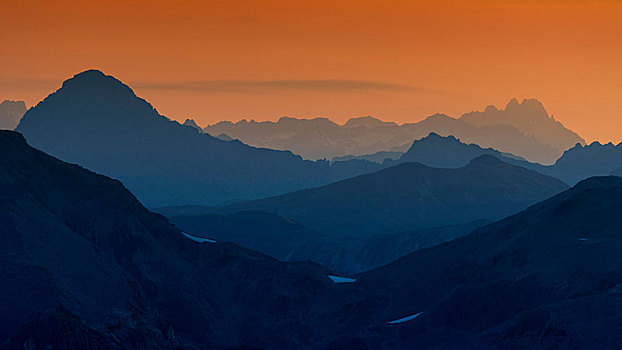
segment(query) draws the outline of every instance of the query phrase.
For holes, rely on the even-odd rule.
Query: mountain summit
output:
[[[576,143],[585,144],[585,141],[576,133],[568,129],[560,122],[550,116],[541,102],[535,99],[525,99],[521,102],[514,98],[508,102],[504,110],[500,110],[493,106],[489,106],[482,112],[472,112],[462,115],[459,119],[477,126],[510,125],[516,128],[525,134],[534,136],[539,142],[552,145],[561,152],[575,145]]]

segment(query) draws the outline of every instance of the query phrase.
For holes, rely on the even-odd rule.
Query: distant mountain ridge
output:
[[[0,129],[12,130],[16,128],[20,120],[27,110],[26,106],[24,101],[16,101],[4,100],[0,105]]]
[[[218,212],[231,212],[243,210],[262,210],[275,213],[298,221],[310,228],[327,234],[341,237],[366,235],[376,233],[400,232],[404,230],[454,224],[480,219],[497,219],[522,209],[529,205],[566,189],[567,185],[558,180],[524,168],[508,164],[491,155],[484,155],[470,161],[466,166],[454,169],[435,168],[417,163],[404,163],[372,173],[359,176],[318,187],[267,198],[221,207]]]
[[[558,149],[563,151],[578,143],[584,145],[585,141],[576,133],[568,129],[560,122],[550,116],[541,102],[535,99],[525,99],[519,103],[517,99],[513,98],[502,111],[493,106],[489,106],[482,112],[472,112],[462,115],[459,119],[480,127],[485,126],[489,126],[501,124],[514,126],[524,134],[534,136],[540,143],[552,145]]]
[[[241,243],[287,260],[300,259],[310,260],[340,271],[350,272],[378,266],[373,263],[388,262],[375,254],[376,250],[368,247],[373,236],[389,235],[380,240],[386,250],[407,253],[409,249],[399,250],[391,242],[409,241],[416,242],[412,247],[442,243],[441,239],[427,239],[418,230],[429,229],[427,235],[442,234],[445,240],[462,236],[475,227],[473,223],[477,221],[484,222],[499,219],[564,190],[568,187],[561,181],[521,167],[508,164],[490,155],[483,155],[473,160],[466,166],[455,169],[432,168],[418,163],[404,163],[369,174],[362,175],[323,186],[272,197],[215,208],[204,208],[203,212],[196,216],[198,208],[189,208],[195,215],[170,215],[171,220],[190,232],[202,237],[218,224],[213,215],[237,216],[241,212],[269,212],[302,224],[308,232],[307,238],[287,245],[282,230],[275,227],[256,236],[248,235]],[[253,224],[247,224],[248,228],[264,226],[265,221],[260,220]],[[435,230],[431,229],[452,225],[457,226],[450,230]],[[226,240],[227,234],[223,231],[219,237]],[[235,234],[230,238],[235,241]]]
[[[522,157],[531,161],[550,165],[567,149],[578,143],[585,144],[584,140],[548,115],[542,104],[536,100],[524,100],[521,104],[514,98],[502,111],[490,105],[485,111],[468,113],[456,119],[443,114],[432,115],[420,122],[399,125],[393,122],[384,122],[372,117],[351,118],[341,126],[325,118],[303,119],[284,117],[275,122],[259,122],[243,120],[237,123],[223,122],[205,127],[204,131],[215,136],[223,133],[250,145],[291,151],[308,159],[332,159],[338,157],[368,155],[383,151],[388,152],[405,152],[413,141],[425,137],[431,132],[444,136],[452,135],[468,143],[475,143],[485,148],[490,147]]]
[[[605,176],[613,173],[622,166],[622,141],[615,146],[612,142],[603,145],[598,142],[594,142],[589,145],[584,146],[579,144],[565,152],[556,162],[547,173],[560,179],[570,184],[574,184],[588,177],[595,176]]]
[[[196,204],[218,204],[234,200],[258,198],[328,183],[378,169],[378,164],[361,161],[340,162],[335,164],[306,161],[290,152],[254,148],[237,141],[224,141],[206,134],[202,134],[193,127],[183,126],[159,114],[152,105],[135,95],[129,87],[115,78],[96,70],[88,70],[64,82],[62,87],[27,112],[17,128],[32,145],[68,162],[77,163],[91,170],[120,179],[145,205],[154,206]]]

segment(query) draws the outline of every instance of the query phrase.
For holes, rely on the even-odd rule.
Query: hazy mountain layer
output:
[[[622,335],[617,331],[622,325],[621,311],[622,259],[618,253],[622,246],[622,178],[604,177],[583,181],[573,188],[502,221],[488,225],[463,238],[429,249],[416,252],[380,269],[356,277],[363,281],[356,291],[371,290],[362,300],[369,300],[374,295],[387,295],[386,303],[391,304],[387,312],[393,319],[422,312],[415,320],[401,324],[390,332],[363,332],[349,338],[350,343],[356,341],[380,347],[442,349],[615,349],[622,340]]]
[[[223,122],[208,126],[203,130],[215,136],[224,133],[249,145],[291,151],[308,159],[332,159],[336,157],[365,155],[380,152],[404,152],[413,141],[425,137],[432,131],[444,136],[452,135],[468,143],[474,143],[486,148],[491,147],[503,152],[508,152],[534,162],[551,164],[567,149],[578,143],[585,143],[579,136],[548,115],[541,103],[535,100],[525,100],[521,103],[513,99],[503,111],[490,106],[483,112],[468,113],[457,119],[441,114],[433,115],[418,123],[408,123],[401,125],[381,121],[371,117],[353,118],[343,125],[339,125],[325,118],[299,119],[284,117],[275,122],[259,122],[243,120],[237,123]]]
[[[0,105],[0,129],[12,130],[16,128],[20,120],[25,113],[27,109],[25,103],[22,101],[14,101],[4,100]]]
[[[483,112],[472,112],[462,115],[460,119],[477,126],[510,125],[516,128],[526,135],[531,135],[537,139],[540,143],[551,145],[559,150],[565,150],[573,146],[578,143],[585,144],[585,141],[576,133],[564,127],[562,123],[556,120],[549,115],[541,102],[534,99],[525,99],[519,103],[517,99],[513,99],[506,105],[505,109],[500,110],[493,106],[488,106]]]

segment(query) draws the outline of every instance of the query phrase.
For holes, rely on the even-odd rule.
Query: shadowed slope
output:
[[[361,237],[375,233],[399,232],[403,230],[461,223],[481,219],[498,219],[522,209],[531,204],[560,192],[567,187],[560,181],[520,167],[507,164],[492,156],[481,156],[466,166],[458,169],[437,169],[414,163],[405,163],[370,174],[363,175],[324,186],[259,200],[223,207],[219,212],[233,212],[243,210],[263,210],[276,213],[298,221],[311,228],[335,237]]]
[[[289,348],[314,341],[319,335],[312,320],[300,317],[323,309],[315,306],[314,295],[332,286],[325,269],[308,264],[285,265],[258,253],[226,243],[197,243],[187,238],[161,216],[147,211],[119,182],[58,160],[28,146],[20,134],[5,131],[0,133],[0,264],[2,295],[0,302],[0,336],[2,348],[17,349],[33,341],[37,348],[58,347],[83,348],[86,342],[97,348],[171,349],[175,343],[197,344],[204,348],[250,345],[269,348]],[[275,333],[275,329],[288,329],[286,338]],[[286,305],[295,301],[296,307],[274,307],[275,303]]]

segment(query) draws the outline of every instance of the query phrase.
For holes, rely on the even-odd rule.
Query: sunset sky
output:
[[[354,1],[325,0],[307,1],[256,0],[240,1],[53,1],[5,0],[0,1],[0,99],[24,100],[31,106],[59,87],[62,81],[83,70],[95,67],[125,82],[163,114],[178,121],[193,116],[201,126],[221,120],[275,120],[282,116],[307,117],[326,116],[340,123],[352,116],[370,115],[402,123],[418,121],[437,111],[455,116],[493,104],[502,107],[513,97],[541,99],[551,114],[589,141],[622,142],[622,1],[541,0],[421,1],[362,0]]]

